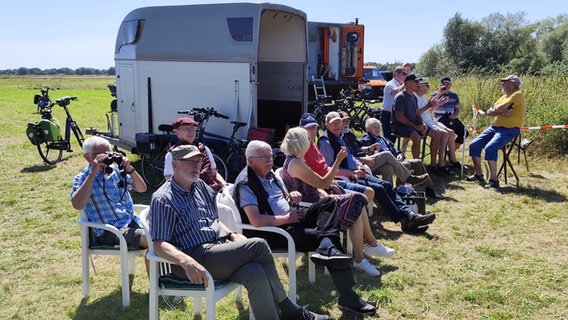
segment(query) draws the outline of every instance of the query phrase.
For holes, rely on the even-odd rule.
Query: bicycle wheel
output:
[[[75,136],[80,147],[82,148],[83,141],[85,140],[81,130],[75,121],[72,121],[70,126]]]
[[[141,169],[143,178],[147,184],[154,187],[158,187],[163,183],[164,179],[163,174],[164,170],[165,150],[157,154],[143,154],[142,157]]]
[[[60,161],[61,161],[63,152],[64,151],[60,148],[57,149],[53,148],[54,142],[50,142],[44,141],[40,143],[38,140],[37,148],[40,155],[44,162],[48,164],[53,165]]]
[[[226,160],[226,163],[228,167],[228,176],[229,182],[234,182],[234,181],[240,172],[246,165],[245,151],[243,149],[242,152],[231,152],[228,156]]]
[[[224,180],[227,181],[228,177],[228,172],[226,163],[223,161],[221,157],[214,153],[212,153],[216,166],[217,173],[219,173]]]

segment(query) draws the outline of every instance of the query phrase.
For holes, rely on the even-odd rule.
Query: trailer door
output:
[[[364,41],[364,25],[350,25],[342,27],[342,60],[341,66],[342,70],[341,74],[343,75],[342,79],[354,81],[361,80],[363,75],[363,69],[364,59],[363,55]]]
[[[137,124],[136,109],[137,107],[135,103],[134,95],[135,81],[133,64],[117,64],[117,87],[118,97],[117,95],[118,102],[119,136],[120,140],[134,144],[135,144],[135,135],[138,130]]]

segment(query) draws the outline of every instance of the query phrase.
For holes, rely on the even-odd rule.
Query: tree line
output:
[[[115,67],[111,67],[107,69],[100,69],[83,67],[75,69],[67,68],[59,68],[41,69],[36,67],[32,68],[21,67],[16,69],[12,69],[0,70],[0,75],[18,75],[22,76],[27,75],[115,75]]]
[[[565,14],[531,23],[527,21],[525,12],[504,15],[499,13],[493,13],[479,21],[475,21],[464,18],[460,13],[456,13],[445,26],[441,43],[436,43],[420,57],[419,61],[414,64],[414,71],[423,76],[430,77],[442,75],[450,75],[454,76],[471,75],[487,76],[498,74],[510,74],[542,76],[568,75],[568,16]],[[402,63],[384,64],[373,63],[383,70],[393,70],[395,66]]]

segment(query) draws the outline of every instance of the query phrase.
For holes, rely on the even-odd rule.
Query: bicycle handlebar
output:
[[[77,100],[77,97],[75,96],[64,96],[66,97],[62,97],[56,100],[56,104],[62,107],[68,105],[73,100]]]
[[[191,110],[178,110],[177,113],[180,114],[197,115],[195,114],[201,113],[205,114],[209,116],[212,116],[225,119],[229,119],[229,117],[219,113],[212,107],[208,108],[194,108]]]

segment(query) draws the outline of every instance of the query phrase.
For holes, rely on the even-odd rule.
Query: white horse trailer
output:
[[[297,125],[300,115],[307,111],[307,21],[305,13],[287,6],[267,3],[234,3],[230,4],[216,4],[148,7],[136,9],[126,16],[120,26],[117,37],[115,51],[118,122],[118,137],[109,138],[114,145],[135,152],[136,133],[159,133],[157,129],[160,124],[171,124],[174,119],[180,116],[177,110],[188,110],[194,107],[213,107],[231,119],[211,118],[207,126],[207,131],[230,137],[232,127],[229,120],[249,123],[247,128],[239,130],[239,138],[246,138],[249,128],[275,128],[275,138],[281,138],[288,127]]]

